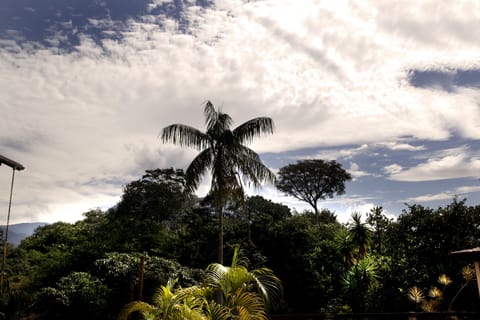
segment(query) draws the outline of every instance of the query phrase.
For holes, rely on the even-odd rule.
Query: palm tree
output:
[[[211,319],[204,313],[204,307],[207,303],[204,298],[205,290],[195,286],[183,289],[174,287],[178,280],[170,279],[166,286],[161,286],[153,298],[153,305],[140,301],[135,301],[128,304],[123,308],[117,320],[128,320],[131,313],[140,312],[144,319],[151,320],[178,320],[182,319],[203,320]]]
[[[349,226],[349,231],[351,235],[351,239],[353,243],[357,248],[358,252],[358,257],[357,255],[358,261],[366,256],[369,247],[371,236],[371,232],[366,223],[362,222],[361,218],[361,214],[357,213],[353,213],[351,219],[352,217],[352,222]]]
[[[364,312],[367,306],[369,300],[374,292],[375,289],[378,285],[378,281],[379,277],[377,269],[377,263],[374,257],[370,256],[367,256],[358,261],[342,276],[343,288],[347,298],[348,299],[353,312]]]
[[[170,279],[166,286],[161,286],[153,298],[153,304],[137,301],[127,304],[120,313],[118,320],[128,320],[130,315],[135,312],[139,312],[145,320],[181,320],[185,319],[200,320],[268,320],[267,308],[280,301],[283,292],[281,282],[269,268],[260,268],[249,272],[245,262],[239,259],[239,246],[236,246],[231,266],[224,266],[218,263],[213,263],[207,266],[205,280],[203,286],[194,286],[186,288],[176,287],[177,281]],[[218,293],[222,295],[221,303],[214,301]]]
[[[219,263],[213,263],[208,266],[206,270],[206,287],[212,289],[216,292],[222,294],[221,305],[219,305],[214,302],[210,302],[210,306],[217,306],[217,309],[223,310],[222,314],[227,315],[227,319],[253,319],[264,320],[268,319],[266,310],[280,301],[283,289],[280,281],[269,268],[261,268],[250,271],[247,269],[246,262],[239,259],[239,247],[238,244],[235,248],[231,266],[225,266]]]
[[[340,229],[335,238],[336,240],[336,246],[343,259],[344,265],[347,270],[354,265],[357,261],[356,256],[357,256],[356,251],[357,249],[355,245],[352,240],[352,236],[349,230],[344,229]]]
[[[274,182],[275,176],[261,161],[259,155],[245,145],[252,142],[254,137],[267,133],[273,133],[273,122],[271,118],[265,117],[260,117],[249,120],[232,130],[231,126],[233,122],[232,118],[227,114],[215,109],[211,102],[207,101],[204,105],[204,113],[206,121],[206,133],[195,128],[181,124],[174,124],[164,128],[162,134],[162,141],[195,148],[200,151],[190,164],[185,173],[187,191],[192,192],[196,190],[202,177],[209,170],[212,176],[210,192],[214,202],[214,207],[217,213],[219,226],[218,257],[219,263],[223,265],[223,208],[230,200],[243,201],[244,193],[242,181],[259,188],[262,182]]]
[[[468,284],[476,279],[475,270],[472,266],[467,265],[462,268],[461,272],[463,279],[464,277],[465,282],[460,288],[452,299],[448,307],[448,312],[452,311],[452,308],[454,303],[462,291],[466,288]],[[443,282],[447,284],[448,281]],[[439,281],[441,281],[440,278]]]

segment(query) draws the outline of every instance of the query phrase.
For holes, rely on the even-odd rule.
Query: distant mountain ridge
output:
[[[11,224],[9,227],[8,239],[8,243],[9,243],[15,246],[18,246],[22,240],[32,235],[37,227],[43,226],[49,224],[44,222],[34,222],[32,223],[27,223]],[[5,225],[1,225],[0,229],[3,235],[5,232]]]

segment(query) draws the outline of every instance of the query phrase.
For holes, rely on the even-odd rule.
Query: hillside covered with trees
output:
[[[339,312],[374,312],[428,310],[478,310],[476,283],[464,268],[473,262],[449,255],[451,251],[480,246],[480,206],[467,206],[464,200],[454,199],[448,206],[434,209],[416,205],[408,206],[395,221],[387,218],[379,207],[353,216],[347,224],[339,224],[334,213],[327,210],[316,212],[292,212],[288,207],[257,196],[251,196],[241,206],[227,205],[224,214],[225,261],[231,261],[235,246],[240,245],[242,259],[248,260],[248,269],[269,268],[282,282],[284,294],[281,303],[270,311],[274,313]],[[120,203],[106,211],[95,210],[84,213],[84,219],[73,224],[60,222],[40,227],[16,248],[10,248],[7,260],[6,274],[8,289],[3,295],[2,312],[12,315],[30,315],[30,319],[115,319],[126,304],[134,300],[151,301],[156,289],[175,278],[183,288],[202,283],[206,268],[217,259],[218,224],[211,197],[197,198],[185,192],[185,176],[182,169],[149,169],[143,177],[126,185]],[[437,301],[427,293],[437,287],[442,295]],[[140,260],[144,260],[143,289],[139,281]],[[418,289],[420,297],[415,304],[412,287]],[[440,276],[445,277],[443,283],[439,283]]]

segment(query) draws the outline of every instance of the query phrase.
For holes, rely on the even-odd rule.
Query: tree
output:
[[[458,272],[464,265],[470,262],[465,260],[461,257],[449,256],[449,252],[480,246],[480,230],[478,226],[480,222],[480,206],[474,206],[466,207],[465,200],[459,201],[455,198],[452,203],[444,207],[433,209],[416,204],[407,206],[397,220],[388,225],[382,241],[382,254],[391,258],[393,262],[390,266],[390,270],[383,276],[384,290],[377,300],[388,298],[384,306],[384,311],[398,311],[407,309],[405,296],[400,296],[397,290],[388,290],[388,288],[401,288],[405,291],[413,286],[426,289],[436,282],[439,274],[449,274],[452,278],[452,284],[445,294],[446,301],[450,300],[455,291],[460,289],[463,278]],[[471,299],[462,299],[460,310],[478,310],[478,303],[473,304]]]
[[[335,195],[340,195],[345,193],[345,182],[351,180],[351,175],[342,168],[341,164],[333,160],[329,161],[315,159],[313,160],[303,160],[299,161],[295,164],[290,164],[281,168],[278,174],[279,178],[276,185],[279,190],[304,202],[308,203],[314,210],[318,225],[318,201],[322,199],[331,198]]]
[[[107,299],[109,292],[108,288],[100,280],[88,273],[82,272],[73,272],[67,276],[63,277],[56,283],[55,287],[47,287],[40,290],[36,301],[36,305],[41,315],[40,319],[83,319],[87,318],[92,319],[103,319],[103,310],[106,306]]]
[[[185,182],[184,174],[183,170],[179,169],[167,168],[169,169],[163,169],[147,170],[141,179],[129,183],[124,189],[121,202],[116,206],[120,214],[128,214],[134,219],[148,220],[149,223],[156,222],[168,225],[174,224],[178,214],[188,202],[187,197],[184,192]]]
[[[202,296],[202,289],[198,287],[194,286],[187,288],[175,288],[177,280],[170,279],[165,286],[160,287],[153,299],[154,305],[149,304],[141,301],[135,301],[128,304],[124,307],[118,318],[120,320],[128,320],[131,313],[139,312],[143,315],[145,319],[172,320],[188,319],[197,320],[206,320],[207,318],[203,308],[205,302]]]
[[[210,192],[214,200],[214,204],[218,217],[219,224],[218,257],[219,262],[223,263],[223,208],[229,200],[243,201],[244,193],[242,182],[250,183],[259,188],[262,182],[275,180],[275,175],[262,163],[258,154],[246,146],[255,137],[265,133],[273,133],[273,122],[271,118],[265,117],[260,117],[249,120],[232,130],[231,126],[233,122],[232,118],[227,114],[215,109],[211,102],[207,101],[204,106],[204,113],[206,120],[206,133],[195,128],[181,124],[174,124],[164,128],[162,134],[162,141],[195,148],[200,151],[190,164],[185,173],[187,191],[192,192],[196,190],[202,177],[209,170],[212,176]]]
[[[387,231],[388,226],[393,222],[389,219],[383,214],[383,208],[376,206],[370,210],[367,214],[366,223],[371,226],[373,233],[372,237],[373,241],[372,247],[377,253],[382,254],[383,252],[383,245],[385,234]]]
[[[143,296],[147,302],[154,294],[160,285],[166,283],[170,279],[177,279],[178,285],[185,286],[189,286],[196,285],[202,276],[202,270],[189,268],[181,265],[175,261],[142,253],[123,253],[114,252],[106,254],[104,258],[95,261],[94,273],[112,290],[108,298],[109,313],[118,313],[118,308],[124,305],[128,302]],[[139,278],[139,268],[142,255],[144,258],[144,264],[143,273],[144,283],[140,287]]]
[[[341,257],[335,245],[335,235],[343,226],[337,222],[315,225],[312,219],[304,214],[293,214],[278,220],[266,221],[268,223],[255,224],[254,235],[258,250],[265,255],[265,265],[274,270],[276,275],[281,279],[284,288],[286,305],[284,311],[300,313],[320,312],[340,291],[340,270],[342,270]]]
[[[363,259],[367,254],[370,245],[371,237],[371,231],[368,227],[366,223],[362,222],[361,218],[361,214],[357,213],[353,213],[351,217],[352,221],[348,226],[349,233],[351,234],[351,240],[357,250],[357,260]]]
[[[248,211],[248,231],[251,235],[249,238],[254,246],[261,245],[267,241],[270,233],[266,230],[272,228],[275,223],[278,223],[291,216],[290,208],[284,205],[276,203],[257,195],[247,198],[246,204]]]
[[[200,286],[195,285],[185,288],[175,287],[177,280],[169,280],[166,286],[161,286],[154,298],[154,305],[139,301],[135,301],[126,305],[118,319],[127,320],[129,315],[134,312],[139,312],[147,319],[177,320],[181,319],[216,320],[228,320],[232,319],[245,320],[268,320],[266,309],[280,300],[282,293],[281,282],[269,268],[261,268],[250,271],[239,257],[239,246],[235,246],[231,267],[216,263],[212,263],[207,267],[204,284]],[[216,294],[221,294],[223,298],[221,304],[215,301]]]
[[[252,270],[247,269],[246,262],[239,258],[240,250],[238,244],[234,250],[231,266],[227,266],[217,263],[213,263],[208,266],[206,270],[206,286],[213,289],[222,295],[222,309],[229,315],[228,319],[253,319],[264,320],[268,319],[266,309],[280,302],[283,290],[281,282],[270,269],[264,267]]]
[[[365,312],[368,305],[368,301],[378,284],[378,280],[377,263],[374,256],[368,256],[360,260],[343,275],[343,287],[345,296],[351,307],[353,312]]]
[[[182,214],[190,203],[190,198],[185,192],[185,180],[183,170],[179,169],[168,168],[164,169],[147,170],[141,178],[126,185],[120,202],[107,212],[105,228],[111,241],[110,251],[143,251],[150,252],[154,249],[161,252],[168,258],[177,258],[171,250],[178,243],[177,236],[178,225]]]

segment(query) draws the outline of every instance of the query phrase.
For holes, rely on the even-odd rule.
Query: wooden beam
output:
[[[479,293],[479,297],[480,295],[480,261],[475,261],[474,263],[475,267],[475,271],[476,275],[477,285]]]

